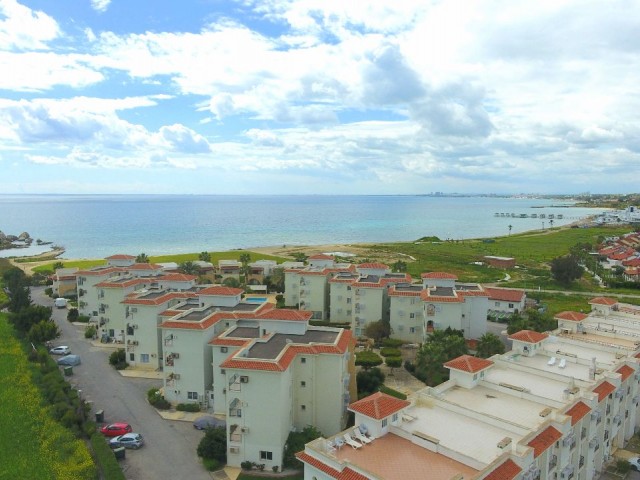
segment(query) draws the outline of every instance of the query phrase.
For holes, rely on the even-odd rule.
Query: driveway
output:
[[[31,291],[32,301],[37,304],[53,307],[53,319],[59,327],[62,333],[61,337],[55,341],[54,345],[69,345],[73,353],[81,356],[82,364],[73,368],[73,375],[66,379],[81,392],[82,397],[92,404],[92,418],[97,410],[104,410],[105,422],[123,421],[131,424],[135,432],[139,432],[144,436],[146,445],[138,451],[126,450],[126,459],[120,462],[127,479],[134,480],[169,478],[212,479],[212,475],[202,467],[196,453],[197,446],[204,433],[195,430],[190,422],[170,421],[162,419],[146,400],[146,393],[149,388],[162,385],[156,380],[123,377],[108,364],[108,356],[114,350],[106,347],[94,347],[84,337],[84,326],[75,326],[66,320],[67,309],[58,309],[52,306],[54,301],[44,294],[44,287],[34,287]]]

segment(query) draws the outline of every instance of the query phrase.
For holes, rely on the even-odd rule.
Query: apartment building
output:
[[[99,296],[99,291],[96,287],[96,285],[107,280],[109,278],[120,274],[124,271],[118,266],[103,265],[84,270],[80,270],[76,272],[76,286],[78,298],[78,306],[79,314],[88,316],[97,319],[99,315],[101,300]]]
[[[639,425],[640,374],[638,370],[639,344],[634,341],[640,333],[640,325],[630,324],[631,315],[640,315],[640,308],[621,304],[607,317],[610,321],[622,308],[626,316],[618,317],[616,321],[627,326],[626,330],[581,333],[559,329],[551,334],[523,331],[510,335],[514,348],[509,352],[485,360],[465,355],[444,364],[450,371],[450,380],[436,387],[427,387],[404,401],[379,393],[350,405],[355,415],[355,425],[376,438],[372,442],[353,446],[344,443],[344,435],[353,433],[352,429],[311,441],[297,457],[305,463],[305,479],[353,478],[364,479],[422,479],[427,471],[430,479],[553,480],[593,480],[601,472],[614,449],[623,446]],[[575,316],[579,322],[598,321]],[[595,298],[594,306],[607,303]]]
[[[347,406],[352,398],[356,398],[355,369],[353,350],[354,344],[350,330],[307,326],[311,313],[288,310],[271,310],[253,318],[238,320],[236,325],[212,341],[214,365],[215,410],[226,413],[228,441],[227,464],[238,466],[246,460],[264,464],[269,471],[273,466],[282,467],[284,448],[290,431],[312,425],[327,435],[333,435],[345,427],[347,419]]]
[[[52,287],[53,293],[60,297],[73,296],[77,295],[76,284],[76,273],[78,272],[78,268],[65,268],[57,269],[54,274],[50,276],[52,282]]]
[[[411,282],[411,276],[405,273],[392,273],[387,265],[379,263],[364,263],[355,265],[356,272],[340,272],[336,274],[329,280],[330,296],[330,321],[335,323],[344,322],[350,322],[352,330],[357,337],[362,336],[368,324],[381,320],[389,321],[390,303],[388,292],[390,286],[396,284],[407,284]]]
[[[486,322],[489,295],[481,285],[459,283],[456,276],[445,272],[430,272],[422,274],[422,284],[397,284],[390,287],[388,293],[390,300],[390,323],[393,337],[411,343],[422,343],[430,332],[449,328],[463,330],[466,339],[479,339],[486,331]]]
[[[284,299],[287,306],[298,306],[299,310],[311,311],[313,320],[328,320],[330,311],[329,280],[336,274],[342,272],[355,272],[355,266],[351,264],[336,263],[333,256],[320,254],[308,258],[309,265],[295,268],[288,268],[284,270],[285,278],[285,292]]]

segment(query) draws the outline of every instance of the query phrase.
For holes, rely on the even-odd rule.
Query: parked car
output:
[[[60,298],[55,299],[54,304],[57,308],[61,309],[62,308],[67,308],[67,299],[65,298],[60,297]]]
[[[636,471],[640,471],[640,457],[639,457],[635,456],[637,457],[632,457],[628,459],[629,464],[631,465],[631,469]]]
[[[81,360],[79,355],[67,355],[62,357],[57,360],[57,364],[60,365],[69,366],[73,366],[80,365],[81,361]]]
[[[194,428],[201,430],[205,430],[206,428],[221,427],[226,427],[226,422],[209,415],[205,415],[196,419],[193,423]]]
[[[115,422],[117,423],[110,424],[102,427],[100,431],[106,436],[111,437],[115,437],[123,435],[132,432],[132,428],[129,424],[121,422]]]
[[[120,435],[113,438],[108,442],[111,448],[123,447],[127,448],[136,449],[140,448],[144,443],[142,435],[138,433],[125,433],[127,434]]]
[[[71,352],[70,347],[66,346],[56,346],[58,347],[51,348],[49,351],[50,354],[59,355],[67,355],[71,354]]]

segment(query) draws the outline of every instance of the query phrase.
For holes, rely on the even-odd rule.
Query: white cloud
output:
[[[18,50],[49,49],[47,43],[57,38],[61,34],[56,20],[41,11],[35,11],[19,3],[15,0],[1,0],[0,5],[0,49],[5,51]]]
[[[93,9],[101,13],[104,13],[107,9],[108,7],[111,2],[111,0],[91,0],[91,5]]]

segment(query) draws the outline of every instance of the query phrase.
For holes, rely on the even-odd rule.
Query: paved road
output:
[[[57,309],[53,307],[53,316],[63,335],[53,343],[57,345],[67,345],[71,347],[72,352],[81,356],[82,364],[73,368],[73,376],[68,377],[69,382],[82,391],[83,398],[93,404],[91,415],[97,410],[104,410],[106,422],[124,421],[131,424],[136,432],[142,433],[147,444],[138,451],[127,450],[125,459],[121,464],[128,480],[137,480],[173,478],[203,479],[212,479],[212,475],[202,467],[196,454],[197,445],[202,437],[203,433],[194,429],[189,422],[163,420],[146,401],[146,391],[153,386],[160,386],[157,380],[130,378],[123,377],[108,364],[108,357],[112,349],[92,346],[84,337],[84,328],[75,326],[66,321],[67,309]],[[47,306],[53,306],[53,300],[44,295],[44,288],[34,287],[31,294],[34,303]]]

